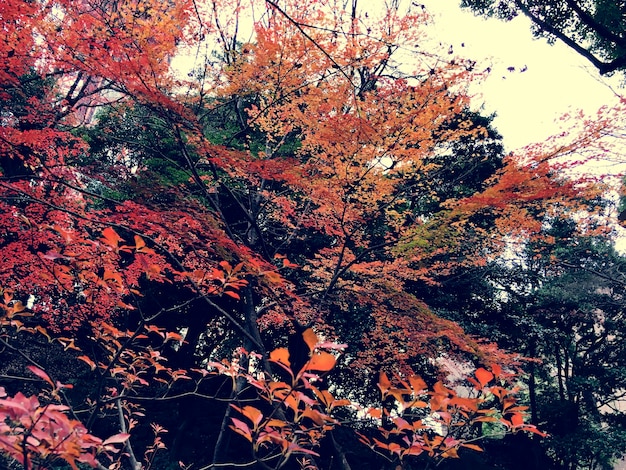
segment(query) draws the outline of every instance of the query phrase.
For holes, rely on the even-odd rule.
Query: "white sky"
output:
[[[591,65],[583,58],[563,44],[558,43],[551,46],[543,39],[534,40],[530,31],[530,23],[525,17],[519,17],[510,22],[476,17],[471,11],[459,8],[460,0],[420,0],[434,16],[437,34],[443,42],[453,45],[454,52],[478,61],[477,69],[482,70],[489,66],[492,72],[485,82],[476,88],[476,105],[484,104],[485,113],[497,112],[495,125],[504,137],[506,147],[510,150],[543,140],[559,131],[559,126],[555,121],[566,112],[582,109],[591,115],[603,105],[617,102],[615,95]],[[609,81],[617,90],[619,83],[615,78]],[[507,71],[508,67],[515,67],[515,72]]]

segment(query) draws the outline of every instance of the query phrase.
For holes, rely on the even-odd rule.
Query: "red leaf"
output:
[[[288,268],[294,269],[299,268],[299,265],[291,262],[286,258],[284,258],[283,261],[283,267]]]
[[[18,402],[13,399],[0,399],[0,407],[9,408],[17,410],[22,413],[25,414],[29,413],[29,410],[23,404]]]
[[[475,375],[479,382],[482,387],[485,387],[492,379],[493,381],[494,376],[492,373],[483,368],[480,368],[476,370]]]
[[[225,290],[224,293],[226,295],[237,300],[240,300],[240,295],[237,293],[233,291],[229,290]]]
[[[524,424],[524,420],[523,416],[519,413],[515,413],[511,416],[511,420],[510,421],[513,427],[514,426],[515,427],[520,426]]]
[[[172,340],[176,342],[182,342],[184,338],[183,337],[181,334],[174,332],[168,332],[167,334],[166,332],[165,342]]]

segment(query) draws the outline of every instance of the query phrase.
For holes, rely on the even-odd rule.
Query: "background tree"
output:
[[[545,37],[552,42],[556,40],[561,41],[591,62],[602,75],[622,70],[626,65],[626,25],[624,21],[624,3],[617,0],[601,0],[590,2],[571,0],[537,1],[531,0],[463,0],[461,5],[470,8],[479,14],[509,20],[521,13],[533,22],[533,33],[537,36]]]
[[[610,468],[623,453],[623,413],[619,404],[622,398],[623,368],[621,364],[623,327],[622,317],[624,305],[622,297],[624,260],[604,237],[577,235],[573,221],[553,221],[545,231],[555,238],[548,243],[531,243],[523,247],[523,252],[505,261],[499,260],[482,268],[474,268],[458,277],[443,280],[441,294],[430,301],[435,312],[461,322],[468,331],[494,338],[502,346],[541,360],[527,364],[530,413],[551,435],[541,443],[530,441],[516,445],[524,446],[540,460],[533,468]]]

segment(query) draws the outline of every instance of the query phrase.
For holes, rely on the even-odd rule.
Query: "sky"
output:
[[[620,91],[618,77],[607,80],[601,77],[585,59],[561,43],[550,45],[543,39],[534,39],[531,33],[529,20],[521,16],[510,22],[476,17],[471,11],[459,8],[460,0],[420,0],[434,17],[436,33],[440,40],[453,46],[455,52],[478,61],[477,70],[492,68],[489,77],[474,89],[476,106],[484,105],[486,113],[496,112],[495,126],[503,136],[506,148],[512,150],[533,143],[542,141],[559,131],[558,118],[565,113],[582,109],[591,115],[603,105],[618,102],[614,90]],[[514,67],[516,71],[508,71],[509,67]]]
[[[543,141],[559,132],[558,118],[565,113],[582,109],[588,114],[593,114],[603,105],[618,103],[614,89],[626,94],[626,88],[620,89],[619,76],[608,80],[599,76],[596,70],[586,60],[566,46],[560,43],[549,45],[545,39],[534,39],[531,33],[529,20],[521,16],[510,22],[477,17],[470,11],[459,7],[461,0],[419,0],[433,16],[434,23],[429,28],[445,48],[452,44],[455,54],[477,61],[476,70],[492,69],[485,82],[476,83],[472,91],[475,95],[474,106],[477,110],[482,107],[483,114],[496,113],[495,126],[503,136],[506,149],[512,151],[523,146]],[[188,68],[190,57],[181,55],[173,66]],[[362,5],[370,6],[370,2],[381,2],[381,0],[362,0]]]
[[[456,52],[478,62],[477,71],[491,67],[491,73],[483,83],[477,83],[473,91],[476,95],[473,102],[477,108],[483,106],[486,114],[497,113],[493,123],[503,137],[505,148],[510,152],[528,145],[544,141],[561,130],[560,117],[566,113],[573,113],[580,109],[587,115],[593,115],[601,106],[617,104],[619,100],[617,93],[626,94],[626,87],[619,76],[609,78],[601,77],[594,67],[581,56],[560,42],[551,45],[543,38],[536,39],[532,36],[529,20],[521,15],[509,23],[494,18],[486,19],[475,16],[471,11],[459,8],[460,0],[421,0],[433,17],[436,37],[445,44],[451,44]],[[583,171],[603,175],[626,175],[626,165],[608,161],[585,166]],[[626,255],[626,229],[616,226],[616,230],[619,234],[615,241],[617,250]],[[614,178],[618,185],[621,178]]]

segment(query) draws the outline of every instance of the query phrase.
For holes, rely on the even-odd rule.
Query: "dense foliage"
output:
[[[587,295],[569,296],[579,272],[601,272],[593,256],[610,256],[619,273],[622,259],[608,248],[603,187],[589,178],[575,177],[564,159],[601,137],[607,122],[592,124],[568,143],[532,147],[519,155],[506,155],[489,119],[469,109],[468,85],[481,78],[465,60],[420,49],[430,20],[424,9],[394,4],[375,12],[330,2],[199,2],[26,0],[0,4],[4,27],[0,44],[0,235],[0,452],[8,466],[27,469],[96,467],[113,469],[228,468],[423,468],[465,456],[484,468],[504,466],[507,445],[530,446],[544,465],[578,465],[590,458],[607,463],[622,450],[618,445],[600,454],[571,452],[554,426],[562,408],[577,406],[576,436],[607,435],[604,425],[622,416],[593,407],[594,399],[607,405],[618,399],[623,380],[619,374],[621,302],[614,288],[620,277],[589,277]],[[196,57],[195,68],[185,76],[171,67],[184,55]],[[584,243],[591,250],[587,263],[578,264],[574,247]],[[513,251],[521,264],[518,270],[502,261]],[[589,358],[571,351],[574,344],[588,349]]]
[[[602,75],[623,70],[626,66],[626,26],[624,14],[624,2],[619,0],[597,0],[591,1],[563,0],[462,0],[461,5],[471,8],[479,14],[498,17],[509,21],[521,13],[531,20],[533,25],[533,33],[537,36],[547,37],[551,41],[560,40],[591,62]]]

